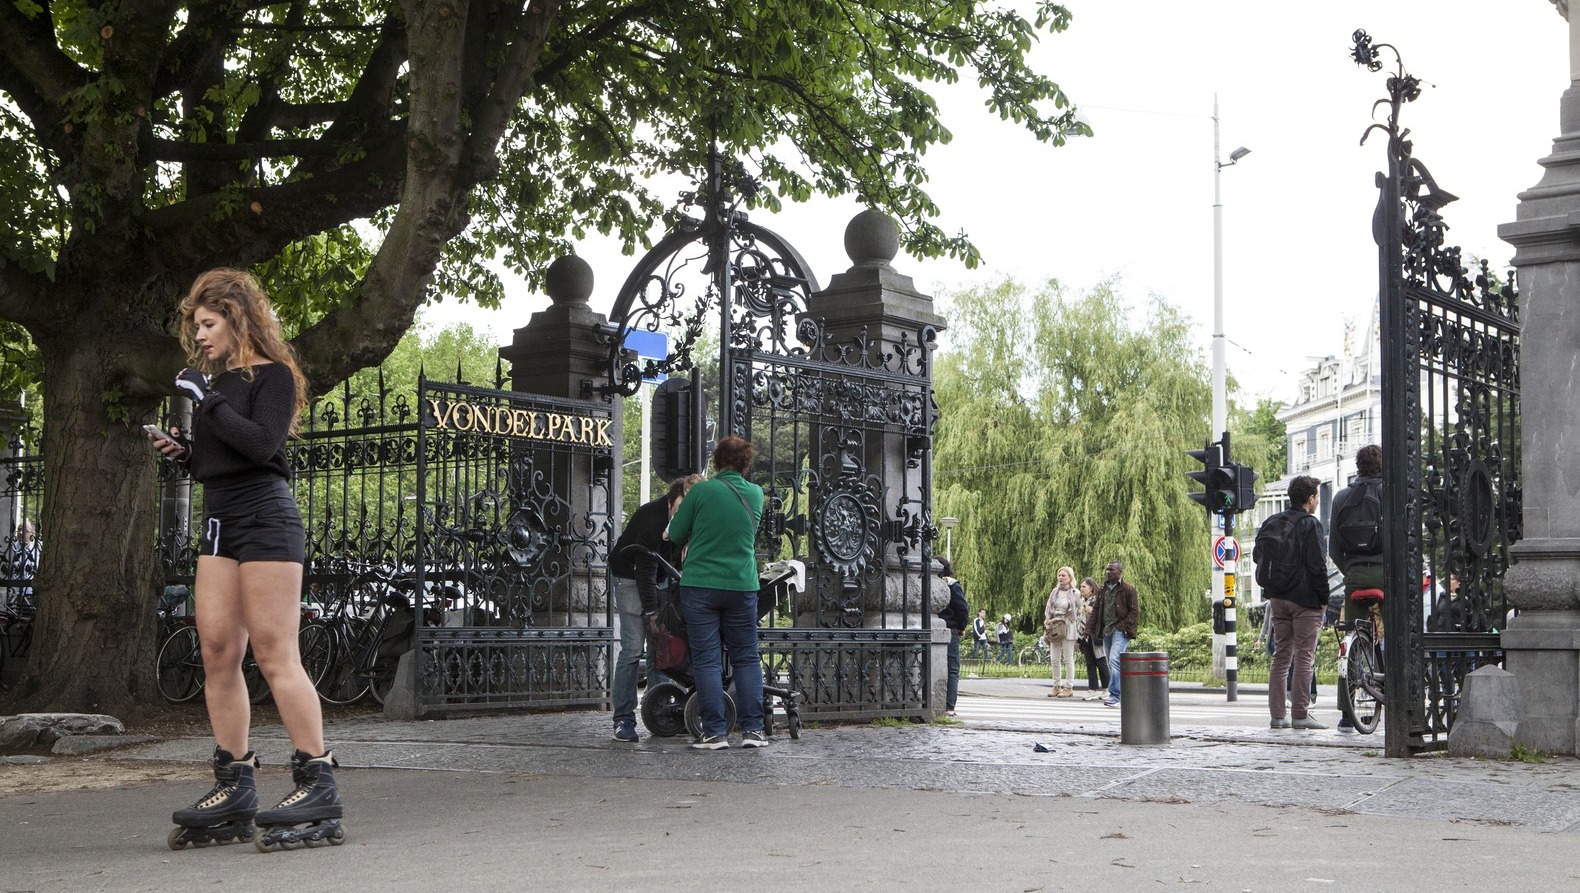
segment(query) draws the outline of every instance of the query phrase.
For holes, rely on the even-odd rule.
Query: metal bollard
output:
[[[1137,745],[1168,745],[1170,740],[1169,725],[1169,658],[1166,652],[1128,652],[1121,655],[1120,663],[1121,685],[1121,743]]]

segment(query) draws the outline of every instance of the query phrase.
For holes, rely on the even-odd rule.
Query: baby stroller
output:
[[[671,680],[650,686],[642,698],[640,711],[644,725],[653,736],[671,737],[686,731],[696,738],[702,737],[700,698],[697,694],[687,647],[683,617],[676,601],[680,572],[658,555],[642,546],[633,545],[626,548],[641,550],[656,561],[661,572],[672,584],[660,593],[660,607],[649,628],[649,650],[658,669]],[[758,603],[758,621],[769,615],[782,596],[804,588],[805,568],[800,561],[784,561],[769,566],[761,573]],[[783,712],[790,737],[798,740],[801,728],[798,703],[799,693],[787,686],[776,685],[765,675],[763,689],[764,733],[771,736],[776,708]],[[724,661],[724,711],[727,728],[733,728],[737,719],[729,662]]]

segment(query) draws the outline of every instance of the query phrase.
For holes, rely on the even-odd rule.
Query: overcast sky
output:
[[[1339,353],[1345,318],[1369,315],[1376,292],[1377,256],[1369,225],[1377,195],[1372,176],[1385,162],[1380,136],[1358,145],[1392,66],[1372,74],[1349,60],[1350,34],[1358,27],[1401,50],[1407,70],[1425,82],[1424,94],[1402,113],[1416,150],[1441,187],[1461,198],[1444,210],[1452,241],[1502,267],[1514,251],[1496,236],[1497,225],[1514,220],[1518,192],[1536,184],[1558,129],[1558,99],[1568,84],[1567,27],[1549,0],[1337,0],[1301,4],[1255,0],[1066,0],[1075,20],[1066,33],[1044,39],[1034,53],[1036,67],[1058,81],[1090,121],[1097,135],[1052,149],[980,109],[980,95],[966,82],[940,96],[944,120],[956,138],[929,154],[930,192],[943,210],[942,229],[970,233],[986,261],[974,272],[957,263],[899,258],[895,265],[929,292],[1011,277],[1031,284],[1052,277],[1079,289],[1113,276],[1136,308],[1157,294],[1195,318],[1204,363],[1210,363],[1212,304],[1213,96],[1220,100],[1221,158],[1242,144],[1253,152],[1223,173],[1225,301],[1229,369],[1250,395],[1292,400],[1306,358]],[[845,223],[860,209],[852,202],[820,199],[753,220],[779,232],[801,251],[822,283],[849,265],[841,244]],[[424,318],[439,325],[461,317],[490,328],[501,343],[547,301],[517,284],[500,313],[461,312],[452,304]],[[605,312],[634,261],[609,242],[589,242],[578,249],[596,271],[593,307]]]

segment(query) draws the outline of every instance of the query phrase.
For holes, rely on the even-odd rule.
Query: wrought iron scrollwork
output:
[[[806,310],[806,296],[819,287],[803,257],[778,235],[749,221],[745,208],[761,186],[737,164],[727,163],[716,151],[710,154],[709,171],[697,188],[682,195],[675,228],[640,260],[621,288],[611,312],[605,392],[633,396],[643,379],[689,371],[696,362],[695,351],[711,313],[726,305],[727,328],[721,339],[727,349],[792,351]],[[673,340],[665,358],[631,359],[624,347],[627,334],[636,330],[667,333]]]
[[[1383,445],[1387,589],[1407,596],[1388,599],[1388,753],[1399,756],[1444,740],[1463,672],[1501,660],[1497,633],[1508,611],[1501,582],[1510,562],[1509,549],[1523,535],[1519,473],[1519,309],[1512,274],[1501,284],[1484,261],[1469,273],[1459,248],[1448,243],[1443,208],[1457,198],[1440,186],[1418,158],[1399,118],[1404,105],[1420,98],[1420,80],[1407,72],[1397,49],[1357,30],[1351,57],[1373,72],[1383,69],[1380,50],[1389,49],[1397,63],[1386,83],[1388,97],[1373,105],[1388,107],[1387,122],[1369,125],[1361,140],[1378,130],[1388,134],[1388,173],[1378,177],[1381,194],[1373,226],[1384,263],[1380,292],[1383,345]],[[1463,630],[1423,633],[1452,584],[1464,602],[1452,612],[1466,618]],[[1426,603],[1412,595],[1426,578]]]

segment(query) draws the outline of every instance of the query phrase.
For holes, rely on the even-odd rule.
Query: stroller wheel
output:
[[[662,737],[672,737],[681,733],[686,727],[686,702],[691,692],[676,683],[666,682],[651,686],[643,696],[640,711],[644,725],[652,735]]]
[[[791,740],[798,740],[800,736],[801,724],[798,708],[793,705],[787,705],[787,726]]]
[[[700,697],[695,691],[685,701],[684,712],[685,727],[694,738],[702,738],[702,725],[700,713]],[[736,709],[734,700],[729,691],[725,691],[723,695],[724,717],[727,732],[734,729],[736,720]]]

